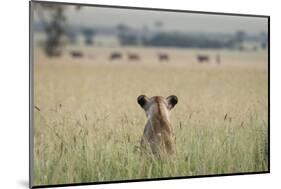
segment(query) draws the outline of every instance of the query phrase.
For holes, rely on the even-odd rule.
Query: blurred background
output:
[[[219,64],[223,62],[223,56],[228,56],[228,52],[248,52],[245,58],[252,57],[262,53],[267,53],[268,41],[267,18],[220,15],[186,13],[144,10],[139,10],[71,5],[44,3],[35,3],[33,5],[33,31],[34,47],[37,53],[42,52],[48,57],[57,57],[66,56],[72,59],[81,59],[95,61],[141,61],[146,62],[152,59],[158,62],[191,62],[206,63],[213,62]],[[235,60],[235,56],[232,56],[232,60]]]

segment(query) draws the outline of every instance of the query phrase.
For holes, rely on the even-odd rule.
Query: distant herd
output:
[[[137,53],[130,53],[124,54],[120,52],[111,52],[108,58],[110,62],[111,61],[120,60],[127,57],[128,60],[134,62],[132,61],[137,61],[141,60],[141,56]],[[206,54],[197,54],[196,57],[196,59],[199,64],[210,63],[211,61],[211,56]],[[167,53],[158,53],[157,56],[159,62],[169,62],[169,61],[171,58],[169,54]],[[74,51],[70,51],[70,55],[74,58],[81,58],[85,55],[80,51],[72,50]],[[222,63],[221,62],[221,58],[219,54],[216,54],[214,58],[214,61],[218,64]]]
[[[118,52],[114,52],[110,54],[109,59],[109,60],[113,61],[114,60],[122,59],[122,58],[124,55],[122,53]],[[127,53],[127,56],[128,60],[133,61],[137,61],[141,59],[140,55],[136,53]],[[158,56],[158,60],[161,61],[168,61],[169,59],[169,55],[166,53],[159,53]]]

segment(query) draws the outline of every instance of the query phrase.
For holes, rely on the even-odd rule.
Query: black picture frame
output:
[[[270,173],[270,16],[268,15],[250,14],[232,13],[220,12],[198,11],[188,10],[170,9],[156,8],[140,7],[108,5],[97,4],[75,3],[66,2],[46,1],[33,0],[29,2],[29,188],[38,188],[61,187],[71,186],[94,185],[102,184],[125,183],[133,182],[152,181],[170,180],[179,179],[201,178],[210,177],[235,176],[244,175],[261,174],[265,174]],[[121,9],[144,10],[156,11],[173,12],[190,13],[211,15],[236,16],[250,17],[263,18],[267,18],[268,34],[268,47],[267,51],[268,63],[268,118],[268,170],[259,172],[250,172],[236,173],[224,174],[202,175],[191,176],[169,177],[146,179],[120,180],[116,181],[89,182],[79,183],[58,184],[44,185],[32,185],[33,177],[33,128],[33,118],[34,105],[33,101],[34,97],[33,78],[33,51],[32,24],[33,20],[32,15],[32,3],[56,4],[61,5],[75,5],[91,7],[97,7],[110,8]]]

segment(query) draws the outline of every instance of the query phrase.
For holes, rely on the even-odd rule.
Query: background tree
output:
[[[57,56],[61,55],[62,39],[63,35],[65,35],[66,21],[65,11],[67,7],[63,5],[57,4],[41,3],[37,3],[39,4],[34,3],[34,7],[38,16],[40,22],[42,26],[46,36],[46,40],[44,43],[44,49],[45,53],[49,56]],[[76,6],[75,8],[76,10],[80,10],[80,6]]]
[[[87,45],[92,45],[93,43],[93,39],[92,41],[93,37],[94,33],[95,35],[95,31],[93,29],[89,28],[86,28],[82,30],[83,36],[84,34],[85,42]]]

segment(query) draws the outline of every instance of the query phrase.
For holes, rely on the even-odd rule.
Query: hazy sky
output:
[[[122,23],[135,28],[143,28],[144,25],[151,29],[155,28],[155,22],[160,21],[163,23],[162,30],[170,30],[186,32],[208,32],[231,33],[241,29],[249,33],[258,33],[262,31],[267,32],[267,19],[263,18],[235,16],[215,15],[206,14],[184,13],[171,12],[159,11],[139,10],[93,7],[82,7],[78,12],[70,5],[66,12],[68,20],[72,24],[91,27],[94,26],[115,26],[118,24]]]

